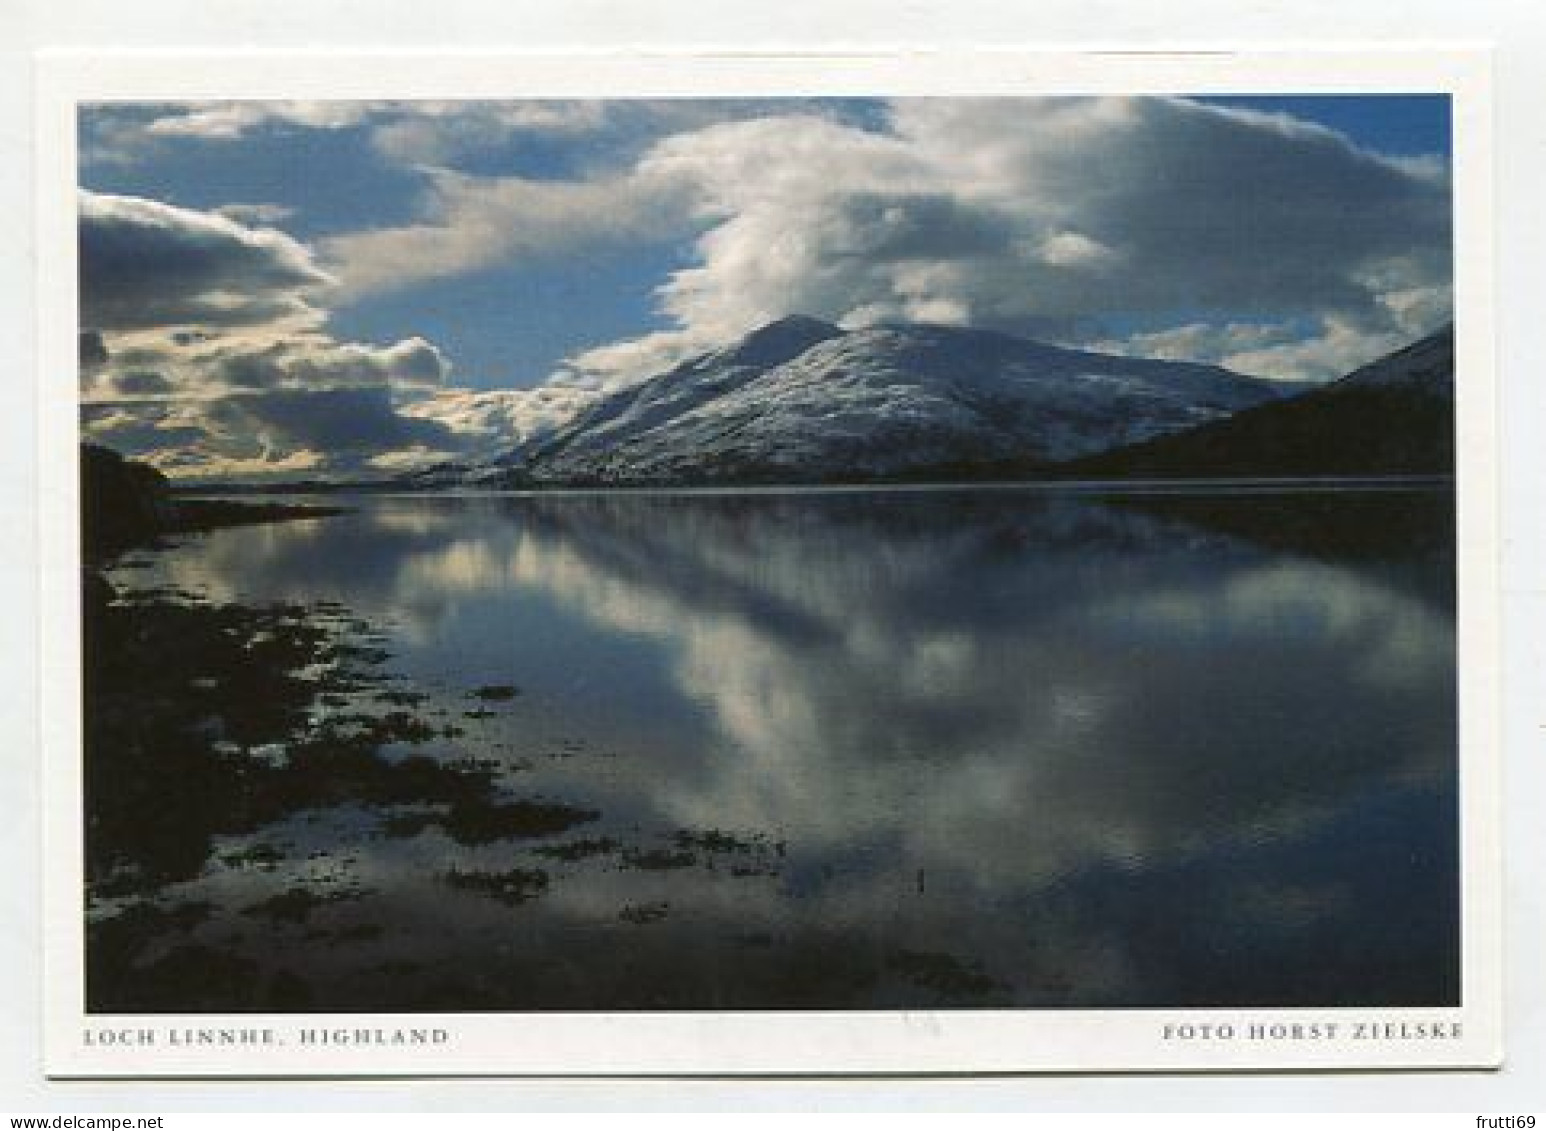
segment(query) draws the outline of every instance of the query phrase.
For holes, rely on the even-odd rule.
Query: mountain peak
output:
[[[751,333],[756,335],[772,331],[783,333],[813,332],[829,335],[837,334],[843,332],[835,325],[817,317],[798,313],[792,313],[773,320]]]
[[[724,360],[733,364],[763,367],[779,364],[797,357],[816,344],[844,334],[840,328],[817,318],[798,314],[792,314],[768,323],[750,332],[724,356]]]

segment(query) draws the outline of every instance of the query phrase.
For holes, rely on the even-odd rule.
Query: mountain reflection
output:
[[[411,679],[520,684],[533,713],[623,752],[602,774],[568,766],[550,771],[553,790],[581,790],[606,813],[644,827],[764,830],[789,846],[785,881],[746,889],[729,905],[673,895],[678,933],[734,922],[805,939],[847,932],[863,949],[892,934],[921,952],[954,952],[1022,1003],[1292,1001],[1299,992],[1336,1000],[1439,1001],[1454,991],[1453,923],[1454,630],[1451,609],[1423,594],[1443,591],[1453,566],[1431,547],[1387,546],[1382,553],[1295,552],[1186,517],[1033,492],[957,492],[373,498],[342,519],[224,532],[166,553],[157,567],[168,583],[239,601],[332,599],[391,629],[394,660]],[[1374,949],[1385,932],[1412,928],[1428,939],[1393,971]],[[583,917],[602,880],[553,894],[545,915]],[[721,988],[727,1003],[765,1004],[765,993]],[[1322,961],[1329,939],[1343,939],[1341,964]],[[1299,505],[1287,497],[1258,501],[1261,509]]]

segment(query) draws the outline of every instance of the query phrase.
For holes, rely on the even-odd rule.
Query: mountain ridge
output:
[[[1381,475],[1448,475],[1454,472],[1454,331],[1451,323],[1326,385],[1181,432],[1102,452],[1060,465],[1057,476],[1202,478],[1230,476]]]

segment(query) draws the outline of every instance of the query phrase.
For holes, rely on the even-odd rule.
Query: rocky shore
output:
[[[80,485],[82,550],[85,563],[91,567],[129,548],[150,544],[163,537],[257,523],[324,517],[341,513],[343,508],[268,502],[236,502],[227,500],[181,497],[175,494],[169,480],[154,468],[97,445],[83,444],[80,450]]]

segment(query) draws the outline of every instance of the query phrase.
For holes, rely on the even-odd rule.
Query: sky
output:
[[[811,314],[850,328],[904,320],[993,329],[1080,348],[1215,363],[1274,380],[1328,380],[1432,330],[1451,315],[1449,100],[1440,96],[1349,95],[1292,97],[398,102],[234,102],[86,106],[80,112],[81,391],[85,434],[187,479],[374,478],[451,459],[484,458],[563,422],[597,398],[788,314]]]

